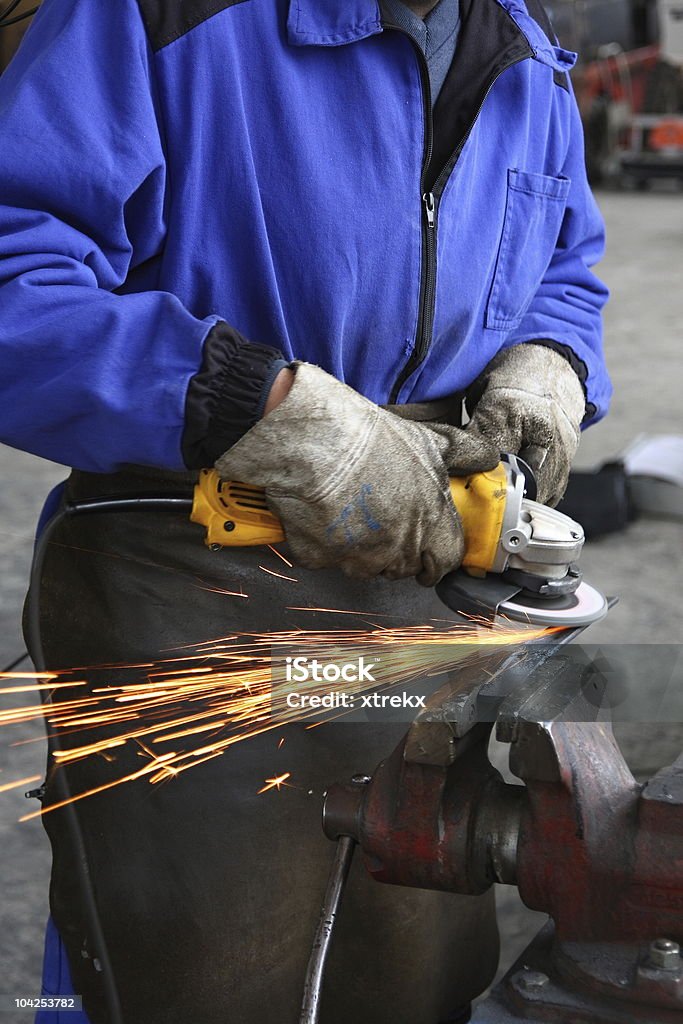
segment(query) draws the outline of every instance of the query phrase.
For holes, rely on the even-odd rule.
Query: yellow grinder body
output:
[[[212,549],[228,546],[252,546],[274,544],[284,541],[285,537],[280,521],[268,508],[263,489],[233,481],[222,481],[215,470],[202,470],[195,489],[191,520],[206,527],[205,543]],[[462,565],[472,575],[483,575],[493,568],[503,527],[508,489],[508,478],[505,464],[501,463],[491,471],[450,480],[451,495],[462,520],[466,551]]]

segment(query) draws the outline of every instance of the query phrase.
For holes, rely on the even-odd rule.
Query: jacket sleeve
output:
[[[601,311],[608,297],[608,289],[590,270],[604,255],[604,224],[587,180],[584,158],[583,130],[574,96],[569,92],[570,122],[568,149],[562,174],[571,180],[565,214],[553,256],[542,281],[520,324],[506,340],[505,347],[529,341],[541,341],[555,348],[567,357],[583,383],[587,401],[584,427],[606,415],[612,390],[603,354]]]
[[[214,314],[196,317],[171,293],[155,290],[115,295],[132,271],[161,256],[165,240],[166,169],[161,118],[156,97],[151,54],[136,0],[45,0],[11,65],[0,82],[0,441],[78,469],[109,473],[127,462],[182,471],[189,383],[204,374],[191,439],[197,449],[222,391],[229,395],[229,357],[241,354],[242,369],[251,365],[257,379],[249,381],[252,420],[259,395],[259,373],[264,381],[279,353],[262,345],[253,347]],[[221,362],[221,374],[207,383],[205,341],[213,338],[212,360]]]

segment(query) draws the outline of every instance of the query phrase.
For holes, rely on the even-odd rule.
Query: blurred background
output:
[[[588,169],[607,225],[609,250],[599,272],[613,293],[605,318],[607,359],[616,390],[610,416],[584,435],[576,467],[591,471],[615,460],[638,436],[683,435],[681,336],[683,310],[683,0],[554,0],[546,5],[562,45],[581,54],[573,80],[585,127]],[[651,509],[621,529],[590,538],[581,561],[587,577],[604,592],[620,596],[620,603],[607,619],[590,629],[586,642],[649,645],[655,659],[657,645],[681,643],[683,522],[680,515],[683,490],[674,482],[675,466],[669,466],[668,480],[653,476]],[[46,916],[50,856],[47,842],[39,822],[17,823],[29,807],[20,788],[0,795],[0,992],[39,993],[42,940]],[[27,582],[35,524],[47,491],[67,474],[64,469],[0,445],[0,670],[22,654],[21,607]],[[633,771],[641,780],[677,757],[683,747],[681,726],[656,723],[617,727],[618,738]],[[42,775],[46,755],[39,728],[21,724],[0,736],[0,783]],[[544,920],[522,906],[514,889],[498,892],[503,943],[502,969],[511,964]],[[35,7],[29,1],[5,2],[0,27],[0,70],[7,64],[28,21],[19,19]],[[647,687],[647,665],[641,665],[642,684]],[[623,510],[617,509],[611,519],[615,526]],[[504,750],[493,754],[503,766]],[[644,647],[633,655],[642,661]],[[2,707],[12,706],[6,694]]]

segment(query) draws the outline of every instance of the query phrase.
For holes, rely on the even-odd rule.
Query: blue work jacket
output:
[[[0,87],[0,441],[59,462],[100,473],[131,463],[183,470],[189,384],[201,373],[212,402],[242,409],[244,431],[254,420],[260,390],[277,355],[314,362],[377,403],[431,400],[465,389],[503,347],[536,340],[552,341],[570,360],[587,388],[587,423],[605,414],[610,388],[601,350],[601,316],[606,290],[589,269],[603,252],[603,225],[585,176],[581,124],[567,73],[576,57],[556,45],[537,0],[462,0],[462,24],[455,58],[433,113],[424,58],[409,36],[385,23],[374,0],[45,0]],[[206,366],[205,342],[218,325],[224,325],[223,351]]]

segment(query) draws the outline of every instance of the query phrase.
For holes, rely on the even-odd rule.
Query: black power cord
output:
[[[27,643],[36,672],[48,671],[42,644],[40,616],[40,586],[46,553],[55,530],[64,520],[77,516],[125,511],[154,511],[189,512],[192,508],[192,499],[185,496],[150,496],[143,495],[91,499],[65,504],[45,525],[35,546],[30,578],[30,588],[27,602],[26,631]],[[74,848],[75,861],[87,924],[93,944],[93,953],[100,962],[103,987],[109,1015],[108,1024],[123,1024],[123,1016],[115,979],[94,894],[80,822],[73,803],[66,803],[63,810]],[[65,771],[56,770],[54,780],[59,801],[70,801],[71,796]],[[43,703],[51,705],[51,696],[46,692]]]
[[[0,11],[0,29],[22,21],[31,17],[38,11],[38,5],[30,10],[10,18],[10,15],[14,12],[21,2],[21,0],[13,0],[2,13]]]
[[[7,7],[0,15],[0,20],[3,21],[11,14],[14,12],[21,2],[21,0],[12,0]]]

